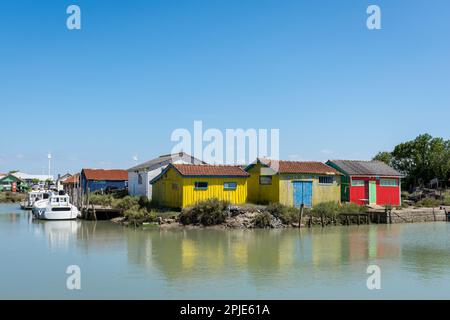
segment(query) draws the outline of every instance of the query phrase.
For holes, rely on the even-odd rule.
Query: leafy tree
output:
[[[388,152],[379,152],[373,159],[373,160],[377,160],[385,163],[389,165],[392,165],[392,162],[393,158],[392,153]]]
[[[445,140],[442,138],[434,138],[428,134],[421,134],[413,140],[402,143],[396,146],[392,152],[381,152],[376,155],[374,159],[380,160],[387,163],[406,175],[405,181],[409,187],[421,185],[428,183],[431,179],[436,178],[443,180],[448,181],[450,177],[450,140]]]

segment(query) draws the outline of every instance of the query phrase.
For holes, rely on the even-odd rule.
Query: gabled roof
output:
[[[179,152],[181,153],[169,154],[163,155],[133,167],[127,170],[128,172],[139,171],[144,170],[151,171],[174,162],[182,162],[196,164],[206,164],[206,163],[184,152]]]
[[[72,184],[79,183],[80,174],[78,173],[77,173],[73,175],[63,181],[62,180],[62,184]]]
[[[339,170],[348,175],[369,176],[383,176],[402,177],[403,175],[385,163],[380,161],[373,160],[371,161],[349,160],[331,160],[328,162],[332,165],[336,166]]]
[[[128,180],[128,172],[125,170],[121,170],[113,169],[115,170],[95,169],[83,169],[82,172],[87,180],[109,181],[123,181]]]
[[[274,172],[282,174],[307,173],[317,174],[334,175],[340,175],[340,173],[335,169],[321,162],[309,161],[295,161],[273,160],[265,158],[258,158],[255,162],[247,167],[246,170],[248,170],[254,165],[258,163],[262,164],[274,170]]]
[[[0,181],[7,180],[5,179],[11,178],[13,179],[11,180],[18,181],[19,181],[23,183],[25,182],[20,178],[16,176],[13,174],[5,174],[7,175],[0,176]],[[12,179],[8,179],[10,180]]]
[[[166,169],[163,170],[160,175],[159,175],[149,182],[153,183],[159,180],[166,172],[172,168],[177,171],[181,175],[187,177],[240,177],[245,178],[249,176],[249,174],[239,166],[229,165],[208,165],[176,164],[169,164]]]

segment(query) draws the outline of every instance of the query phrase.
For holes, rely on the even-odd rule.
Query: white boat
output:
[[[40,190],[36,191],[32,191],[27,194],[27,198],[25,200],[21,205],[21,208],[25,210],[31,210],[36,202],[44,199],[48,199],[49,198],[51,193],[50,191],[43,190]]]
[[[33,207],[32,212],[35,218],[43,220],[73,220],[78,218],[80,214],[78,209],[74,205],[70,204],[69,200],[69,196],[64,194],[51,194],[49,198],[37,201],[35,203]]]

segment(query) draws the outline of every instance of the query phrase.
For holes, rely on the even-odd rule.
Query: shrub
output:
[[[339,213],[365,213],[367,210],[365,206],[358,205],[354,203],[342,203],[339,209]]]
[[[272,225],[272,216],[271,214],[267,212],[262,212],[264,213],[260,213],[253,219],[253,223],[255,227],[260,228],[270,228]]]
[[[279,203],[272,203],[267,206],[266,211],[275,217],[281,220],[283,224],[290,224],[299,220],[300,211],[296,208],[283,205]]]
[[[18,193],[14,193],[9,191],[5,192],[0,192],[0,202],[5,203],[14,203],[19,202],[25,199],[25,194]]]
[[[322,216],[329,217],[334,216],[339,213],[341,208],[337,202],[322,202],[324,203],[320,203],[313,207],[311,211],[312,215],[318,217]]]
[[[127,196],[121,199],[116,199],[113,203],[114,207],[125,211],[126,210],[130,209],[138,205],[139,205],[140,208],[144,208],[137,203],[139,203],[139,199],[137,197]]]
[[[134,205],[124,211],[124,216],[129,220],[139,221],[146,222],[155,222],[157,219],[157,215],[155,211],[148,211],[144,208],[142,208],[138,205]]]
[[[106,207],[111,206],[109,207],[113,207],[114,198],[110,195],[95,194],[93,193],[89,195],[89,204],[96,205],[100,205]]]
[[[196,224],[200,223],[205,226],[215,225],[220,224],[225,222],[228,215],[228,210],[229,202],[221,201],[217,199],[210,199],[184,209],[180,215],[180,222],[185,225],[192,224]]]
[[[432,198],[425,198],[419,201],[415,204],[418,207],[436,207],[440,205],[441,204],[440,200],[439,200]]]

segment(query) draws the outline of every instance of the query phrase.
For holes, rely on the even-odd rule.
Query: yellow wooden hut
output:
[[[217,165],[169,164],[161,173],[150,182],[153,187],[152,196],[152,200],[159,205],[166,207],[177,208],[183,208],[206,200],[215,198],[227,201],[233,204],[244,204],[247,200],[247,180],[249,175],[245,170],[238,166]]]
[[[248,182],[248,201],[254,203],[280,203],[285,205],[298,207],[302,205],[309,207],[325,202],[340,202],[340,194],[341,174],[336,170],[320,162],[312,162],[271,160],[263,158],[258,158],[255,162],[251,164],[245,169],[250,175]]]

